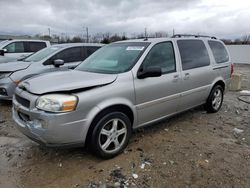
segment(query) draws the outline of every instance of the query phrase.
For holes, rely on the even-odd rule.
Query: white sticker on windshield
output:
[[[141,51],[145,48],[142,46],[128,46],[126,50],[132,50]]]
[[[57,47],[51,47],[52,50],[56,50],[60,48]]]

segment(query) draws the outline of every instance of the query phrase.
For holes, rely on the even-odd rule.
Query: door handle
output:
[[[179,78],[179,75],[174,75],[173,78],[173,82],[177,82]]]
[[[184,76],[184,80],[185,80],[189,79],[190,75],[189,73],[185,73]]]

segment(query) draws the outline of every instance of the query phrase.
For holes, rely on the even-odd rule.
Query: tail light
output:
[[[231,77],[234,72],[234,64],[232,62],[231,67]]]

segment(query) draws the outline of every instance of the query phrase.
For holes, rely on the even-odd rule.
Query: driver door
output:
[[[150,50],[140,68],[140,69],[144,69],[147,67],[160,67],[162,71],[162,75],[159,77],[150,77],[142,79],[135,78],[134,83],[135,87],[136,101],[136,107],[138,114],[138,124],[139,126],[152,121],[157,120],[164,117],[172,114],[176,112],[179,104],[180,96],[180,73],[177,69],[174,48],[172,42],[163,42],[157,44]]]
[[[53,69],[53,71],[55,71],[67,69],[72,69],[74,68],[82,62],[84,50],[83,49],[80,45],[79,47],[73,47],[66,49],[63,50],[54,55],[49,59],[45,62],[43,63],[44,65]],[[64,60],[64,65],[58,68],[56,68],[53,64],[54,60],[59,60],[57,59]]]

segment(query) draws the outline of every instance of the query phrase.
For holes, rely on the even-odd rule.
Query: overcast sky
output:
[[[69,35],[81,35],[83,31],[83,27],[88,27],[91,35],[99,32],[124,33],[128,36],[134,33],[143,33],[145,26],[149,32],[164,31],[172,34],[173,27],[176,33],[196,33],[212,35],[225,38],[232,38],[245,35],[250,33],[250,1],[246,0],[152,0],[61,0],[0,0],[0,34],[4,34],[8,33],[15,34],[48,34],[48,28],[51,28],[51,34],[59,34],[66,33]]]

